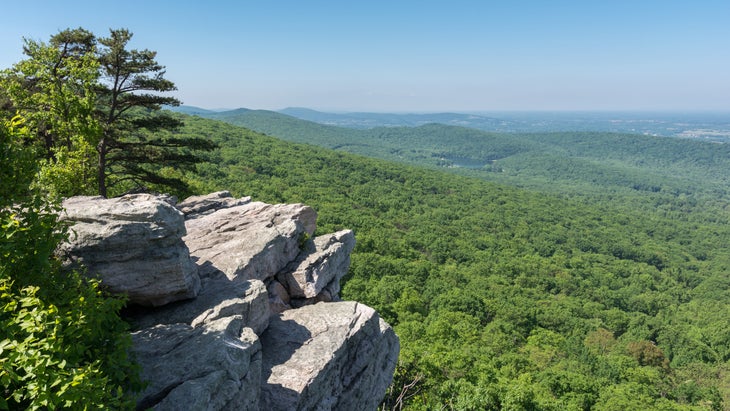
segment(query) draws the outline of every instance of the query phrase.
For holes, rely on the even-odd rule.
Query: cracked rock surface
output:
[[[138,399],[138,409],[173,410],[200,410],[241,409],[249,410],[258,409],[258,394],[261,377],[261,346],[257,335],[249,328],[244,327],[241,317],[231,316],[209,323],[202,327],[194,327],[184,324],[160,325],[133,333],[133,353],[141,365],[141,378],[149,383]]]
[[[320,294],[325,288],[329,286],[333,295],[339,293],[339,281],[346,272],[350,264],[350,255],[355,245],[355,236],[351,230],[345,230],[334,233],[316,237],[297,259],[288,265],[284,272],[280,273],[277,278],[287,289],[291,298],[313,298]]]
[[[316,227],[316,212],[310,207],[299,204],[282,204],[272,205],[259,202],[253,202],[246,204],[218,210],[212,213],[194,218],[190,218],[186,221],[187,235],[182,238],[190,250],[190,254],[200,267],[201,277],[210,276],[222,271],[230,280],[266,279],[275,275],[300,253],[300,242],[305,236],[312,236]]]
[[[355,302],[337,302],[333,303],[320,303],[293,310],[288,310],[272,318],[269,326],[262,336],[264,383],[262,387],[260,403],[261,409],[276,410],[375,410],[392,379],[399,352],[398,338],[372,308]]]

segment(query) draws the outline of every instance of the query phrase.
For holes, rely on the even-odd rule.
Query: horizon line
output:
[[[178,107],[184,107],[215,112],[222,112],[238,110],[267,111],[279,112],[287,110],[296,109],[308,110],[318,112],[336,114],[355,114],[359,113],[380,114],[442,114],[446,113],[465,114],[494,113],[643,113],[670,114],[689,113],[696,114],[700,113],[709,114],[725,114],[730,115],[730,108],[726,109],[704,109],[692,108],[662,109],[618,108],[606,109],[600,108],[548,109],[463,109],[407,110],[351,109],[319,108],[314,108],[303,106],[288,106],[281,108],[274,109],[268,108],[254,108],[242,106],[230,108],[222,107],[211,108],[195,105],[182,104]]]

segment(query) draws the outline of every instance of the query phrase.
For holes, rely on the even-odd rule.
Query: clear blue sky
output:
[[[0,68],[7,68],[22,58],[22,37],[45,41],[61,29],[80,26],[105,36],[110,28],[129,28],[134,34],[132,47],[158,50],[158,61],[167,67],[167,77],[178,85],[176,96],[186,104],[208,108],[239,107],[274,109],[295,106],[344,111],[615,110],[730,110],[730,0],[642,0],[522,1],[518,0],[370,1],[184,1],[149,0],[105,1],[25,1],[4,2],[0,14]]]

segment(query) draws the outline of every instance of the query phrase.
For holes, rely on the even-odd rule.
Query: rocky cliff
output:
[[[64,202],[64,218],[73,224],[71,239],[58,250],[66,265],[84,268],[88,275],[98,276],[110,291],[127,295],[131,308],[133,351],[148,387],[141,393],[137,408],[163,410],[290,410],[375,409],[391,382],[400,347],[396,335],[373,309],[355,302],[340,302],[339,281],[347,271],[356,239],[350,230],[315,237],[316,212],[302,204],[266,204],[246,198],[234,199],[227,191],[187,199],[177,204],[169,197],[140,194],[105,200],[100,197],[74,197]]]

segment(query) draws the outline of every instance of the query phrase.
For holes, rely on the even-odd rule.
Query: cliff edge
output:
[[[398,337],[373,309],[359,303],[339,301],[340,279],[346,274],[356,239],[350,230],[314,237],[317,214],[312,208],[301,204],[266,204],[246,198],[235,199],[227,191],[189,198],[179,203],[168,197],[140,193],[112,199],[97,197],[74,197],[64,201],[64,219],[72,224],[70,240],[58,250],[66,266],[82,267],[90,276],[98,276],[108,290],[129,296],[134,354],[148,387],[139,395],[138,408],[161,410],[293,410],[375,410],[391,382],[399,352]]]

